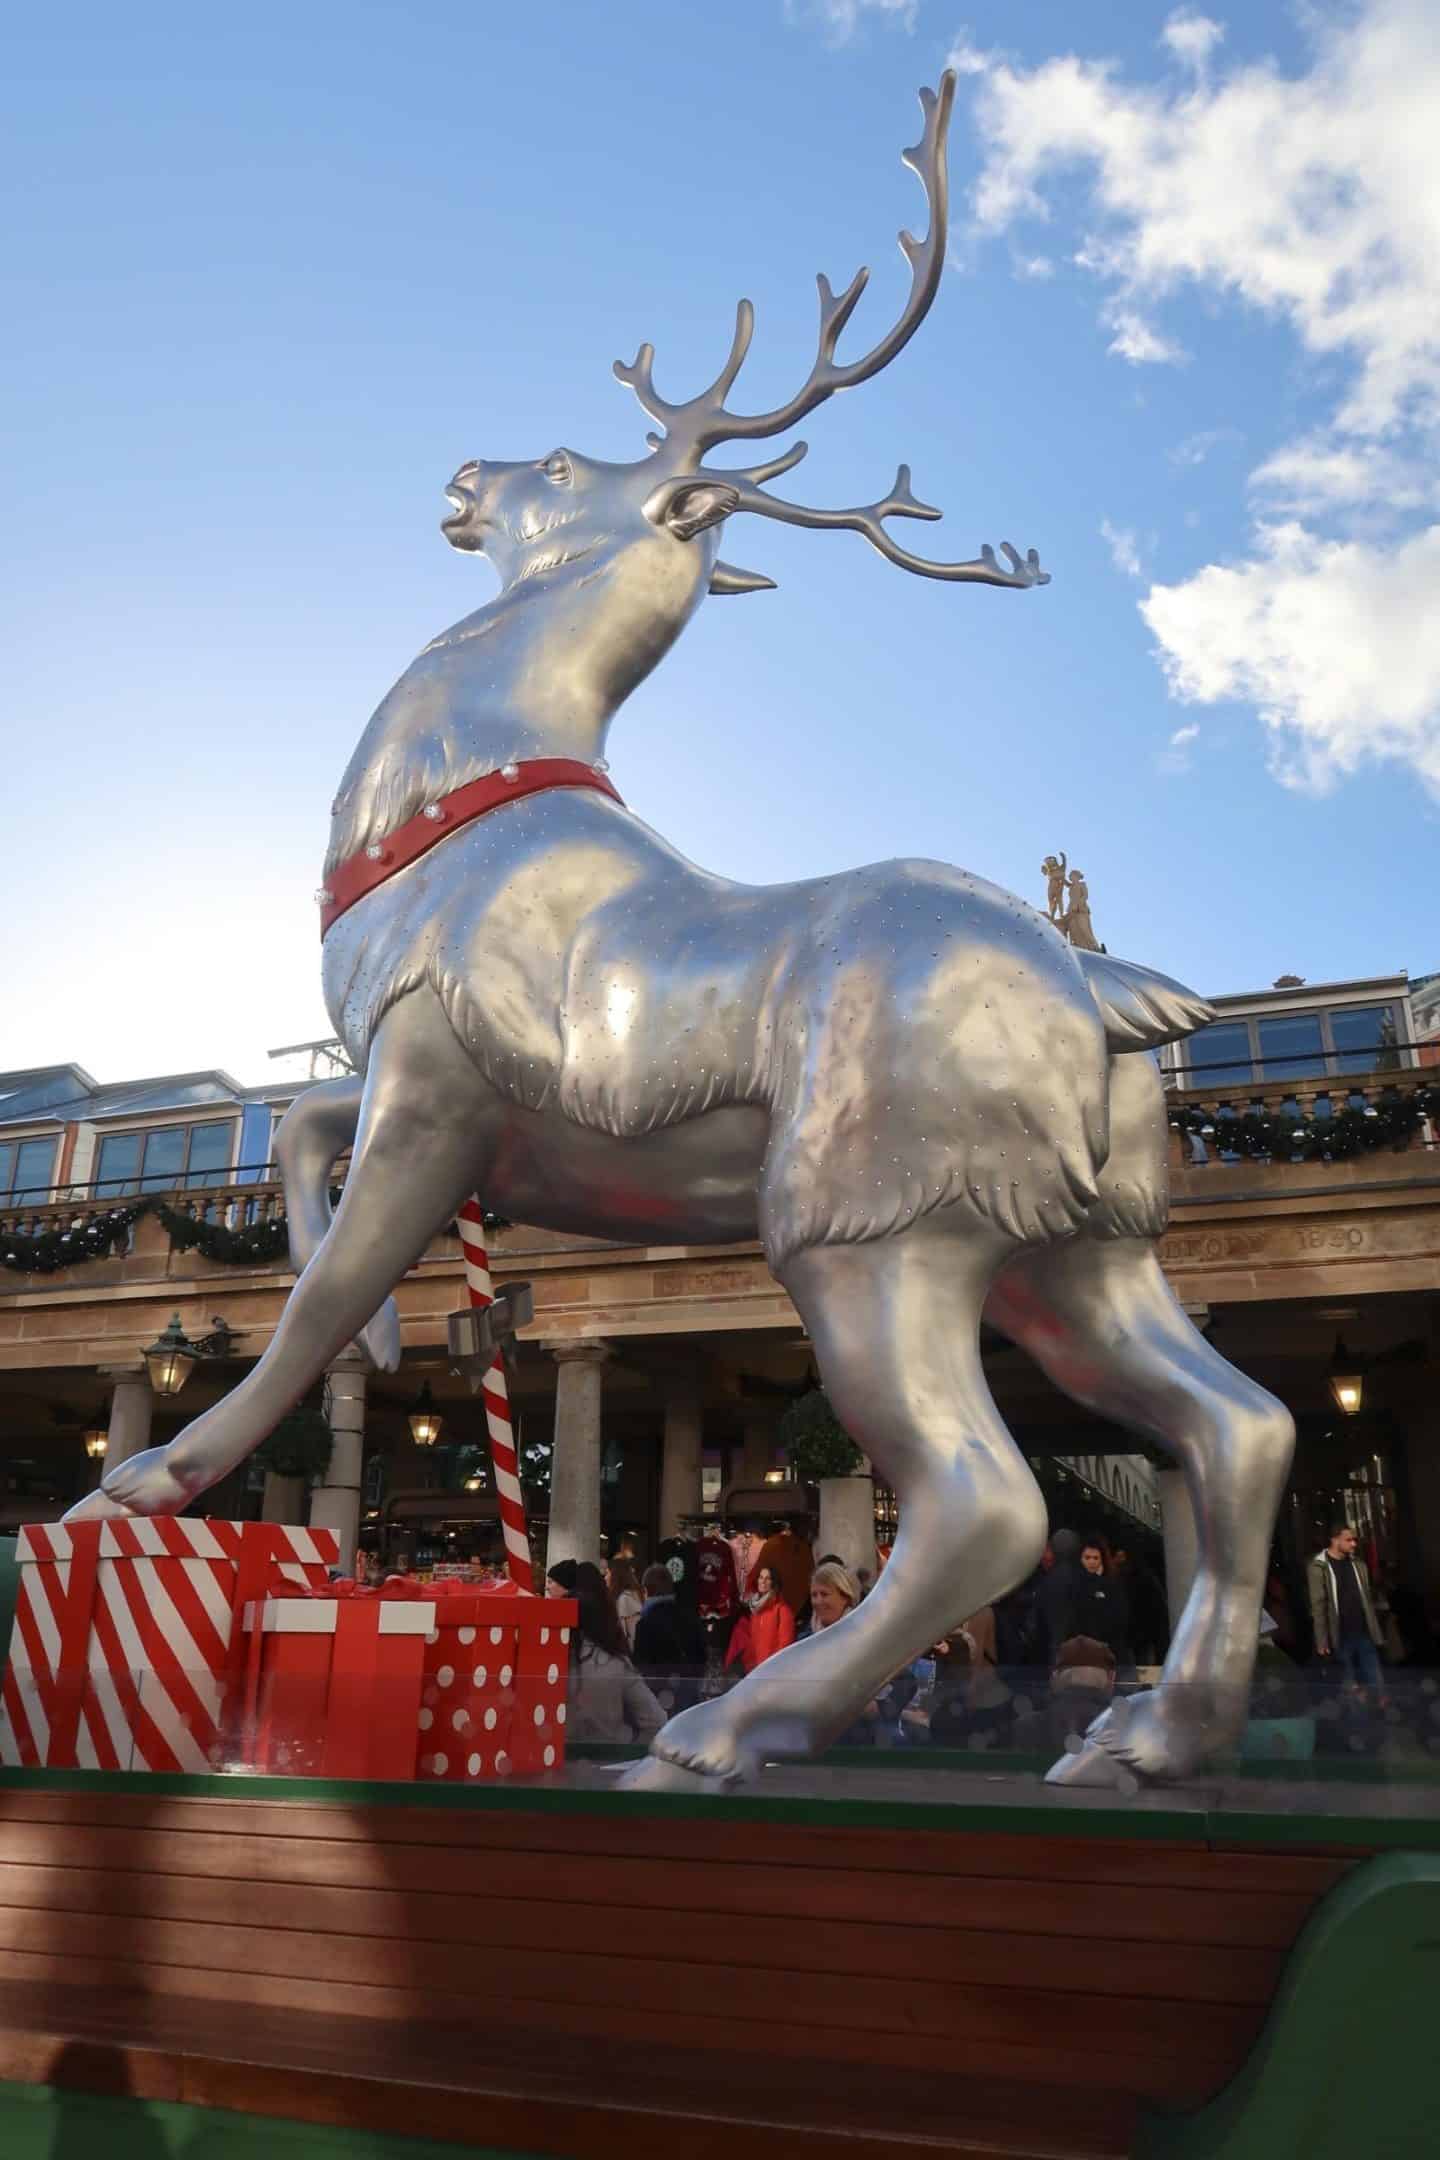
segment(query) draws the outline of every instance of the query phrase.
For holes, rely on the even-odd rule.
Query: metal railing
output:
[[[86,1181],[57,1188],[50,1199],[0,1206],[0,1234],[34,1238],[56,1230],[84,1231],[94,1225],[108,1223],[115,1213],[157,1202],[175,1213],[235,1230],[273,1221],[285,1211],[274,1160],[237,1166],[220,1177],[191,1172],[177,1181],[125,1178]]]
[[[1266,1152],[1275,1160],[1324,1158],[1326,1127],[1336,1127],[1336,1155],[1351,1159],[1376,1147],[1394,1150],[1435,1149],[1440,1118],[1440,1068],[1395,1068],[1388,1068],[1335,1080],[1322,1076],[1223,1086],[1167,1087],[1166,1101],[1176,1130],[1174,1162],[1197,1168],[1212,1159],[1256,1158],[1256,1125],[1273,1144]],[[1286,1135],[1299,1128],[1306,1134],[1304,1154],[1297,1154],[1286,1145]],[[1375,1130],[1363,1149],[1355,1147],[1356,1117]],[[1243,1145],[1227,1147],[1227,1127],[1234,1141],[1249,1122]]]

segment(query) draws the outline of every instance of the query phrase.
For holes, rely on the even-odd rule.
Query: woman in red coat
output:
[[[795,1640],[795,1617],[780,1595],[771,1568],[762,1565],[756,1570],[755,1587],[747,1601],[748,1610],[741,1618],[732,1634],[725,1661],[726,1666],[738,1661],[746,1674]]]

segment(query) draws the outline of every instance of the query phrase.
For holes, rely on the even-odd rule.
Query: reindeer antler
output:
[[[846,365],[835,361],[835,347],[868,283],[869,269],[862,267],[838,297],[823,272],[817,278],[820,318],[816,358],[807,380],[789,401],[767,413],[748,415],[729,412],[724,404],[748,353],[754,326],[754,308],[747,298],[739,302],[730,354],[711,386],[683,404],[671,404],[656,392],[653,381],[654,347],[645,342],[631,365],[614,363],[615,377],[632,388],[646,412],[666,429],[666,446],[698,459],[709,448],[724,441],[763,438],[787,430],[840,390],[856,386],[881,371],[905,346],[929,311],[941,282],[947,238],[948,186],[946,142],[955,89],[955,71],[945,71],[936,90],[923,87],[919,93],[924,121],[920,142],[902,153],[903,161],[920,177],[929,205],[929,225],[922,241],[903,229],[898,241],[912,268],[911,291],[896,323],[864,357]]]
[[[1006,541],[1000,546],[1011,567],[1003,570],[991,546],[983,545],[979,557],[971,561],[943,563],[921,557],[900,546],[885,529],[884,521],[893,516],[935,521],[944,515],[939,509],[919,502],[912,492],[909,466],[900,464],[891,493],[875,504],[847,509],[826,510],[807,507],[765,494],[748,473],[725,474],[739,496],[731,515],[747,510],[804,529],[857,531],[889,561],[906,570],[937,580],[982,583],[1015,590],[1049,583],[1049,574],[1041,569],[1037,551],[1031,548],[1024,558]],[[784,462],[799,462],[794,452]],[[806,446],[800,443],[795,450],[802,455]]]
[[[766,414],[734,414],[724,404],[749,353],[755,313],[748,299],[739,301],[730,353],[711,386],[681,405],[659,396],[653,382],[654,346],[644,343],[630,366],[615,362],[614,375],[633,389],[646,412],[664,427],[665,437],[647,436],[651,448],[671,452],[683,471],[713,475],[735,487],[737,497],[731,515],[746,510],[805,529],[858,531],[889,561],[906,570],[938,580],[974,582],[1019,589],[1050,582],[1033,549],[1023,559],[1008,542],[1001,545],[1010,568],[1003,568],[988,544],[973,561],[938,564],[905,550],[884,528],[888,517],[938,519],[943,513],[914,498],[908,466],[900,465],[892,492],[879,503],[849,509],[817,510],[765,494],[762,484],[797,464],[808,449],[802,440],[776,458],[738,471],[723,471],[703,463],[705,451],[724,441],[759,439],[783,432],[837,393],[875,376],[903,349],[930,310],[941,282],[947,238],[948,190],[947,137],[955,90],[955,71],[945,70],[936,89],[920,89],[923,125],[920,141],[901,155],[924,186],[929,210],[928,229],[921,241],[903,229],[898,240],[911,268],[911,290],[895,324],[863,357],[847,364],[836,361],[835,349],[869,280],[863,266],[838,296],[823,273],[817,277],[820,311],[816,358],[805,382],[790,399]],[[755,590],[760,580],[719,566],[725,572],[713,591]]]

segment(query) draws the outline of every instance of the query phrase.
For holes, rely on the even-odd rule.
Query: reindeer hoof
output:
[[[66,1517],[65,1521],[127,1516],[174,1516],[180,1514],[204,1484],[193,1486],[183,1480],[170,1463],[170,1447],[147,1450],[118,1465],[108,1473],[98,1493],[92,1494]],[[81,1512],[92,1502],[96,1503],[87,1514]]]
[[[98,1487],[68,1510],[61,1519],[64,1525],[111,1519],[130,1519],[134,1511]]]
[[[615,1789],[630,1792],[650,1792],[699,1794],[716,1790],[716,1783],[701,1773],[654,1755],[650,1755],[626,1768],[616,1782]]]
[[[1100,1743],[1076,1739],[1067,1745],[1067,1750],[1046,1774],[1044,1782],[1048,1785],[1109,1790],[1128,1797],[1140,1792],[1140,1779]]]

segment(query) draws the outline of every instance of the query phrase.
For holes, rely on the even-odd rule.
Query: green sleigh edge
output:
[[[1290,1955],[1262,2033],[1244,2067],[1209,2104],[1188,2116],[1149,2114],[1136,2141],[1133,2160],[1323,2160],[1364,2153],[1368,2160],[1431,2160],[1440,2148],[1440,2092],[1435,2075],[1436,2013],[1440,2003],[1440,1855],[1398,1852],[1371,1858],[1338,1884],[1310,1918]]]

